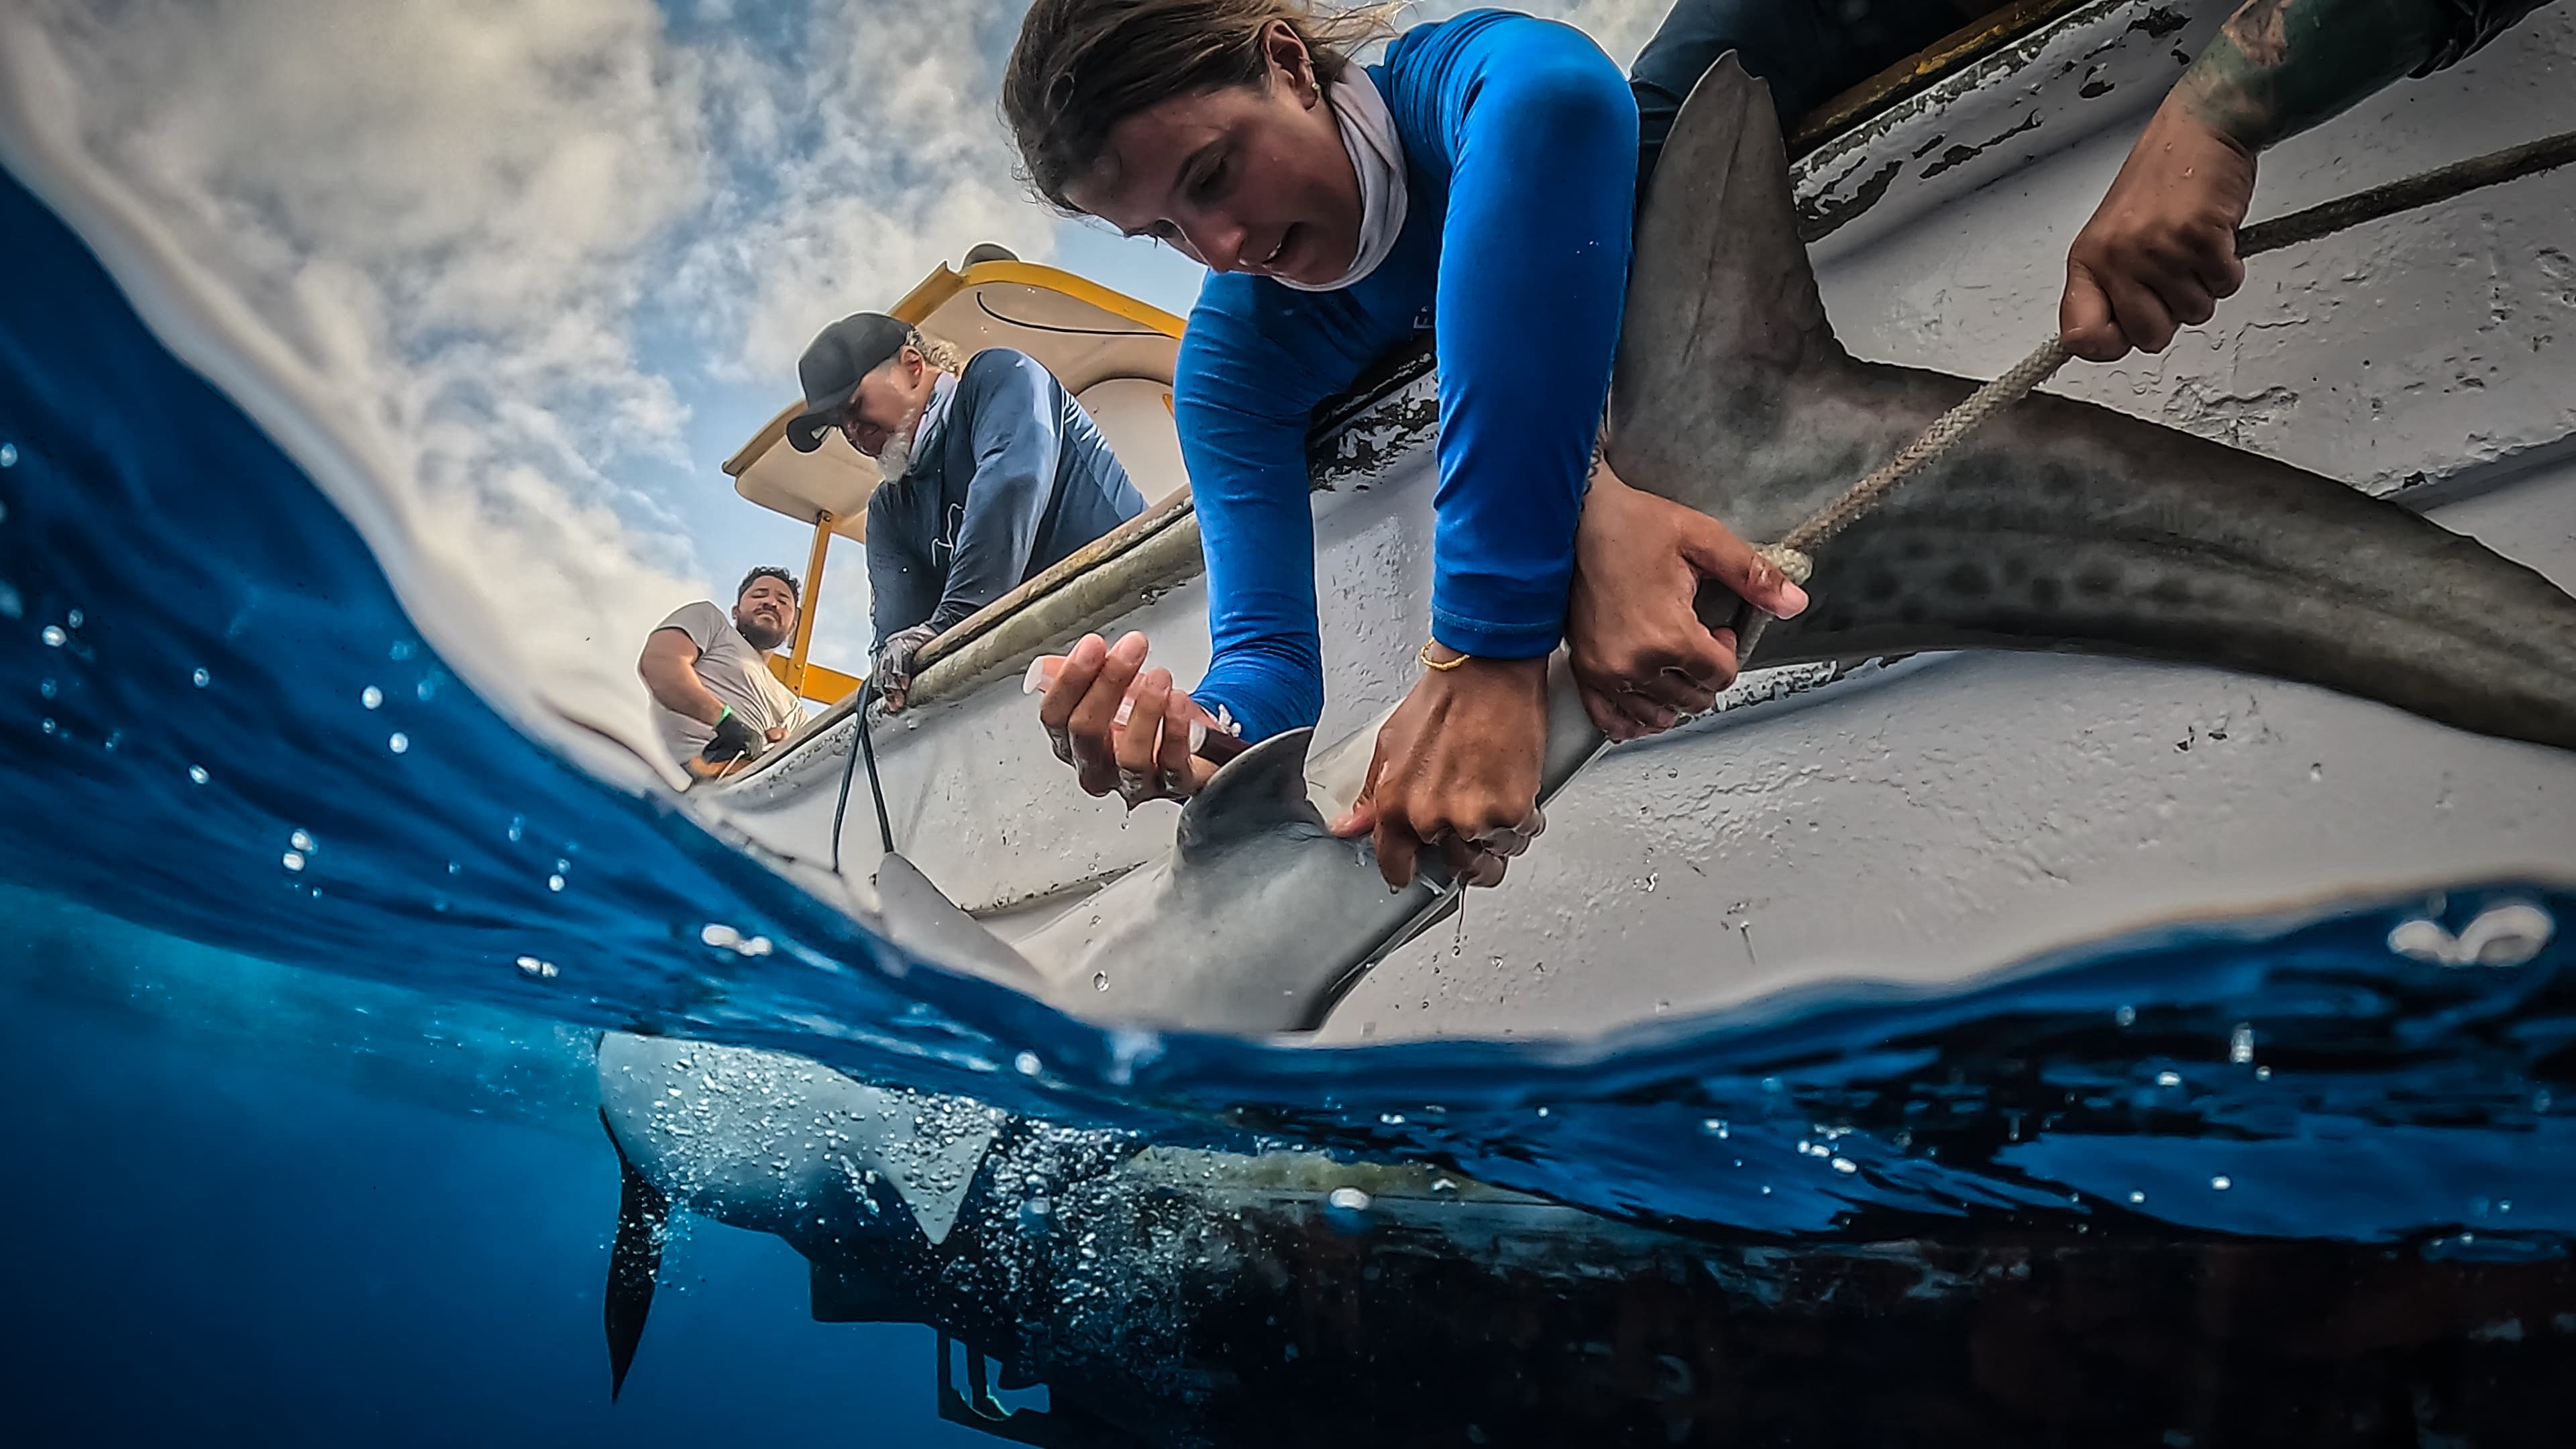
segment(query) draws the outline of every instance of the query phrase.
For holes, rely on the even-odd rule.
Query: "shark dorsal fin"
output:
[[[1305,768],[1314,730],[1310,728],[1285,732],[1264,740],[1221,768],[1208,785],[1184,806],[1176,834],[1176,864],[1180,870],[1238,840],[1265,832],[1285,823],[1305,823],[1322,833],[1324,820],[1309,798]]]
[[[1765,449],[1786,423],[1800,379],[1850,365],[1831,331],[1797,227],[1781,129],[1766,85],[1745,72],[1731,52],[1709,67],[1678,114],[1641,208],[1610,401],[1609,460],[1627,483],[1707,512],[1750,538],[1770,536],[1809,506],[1792,485],[1845,470],[1839,457],[1785,474]]]
[[[1745,368],[1789,372],[1825,353],[1838,353],[1797,228],[1784,144],[1767,85],[1745,72],[1731,51],[1710,67],[1679,112],[1643,202],[1636,232],[1631,284],[1619,355],[1619,387],[1654,394],[1659,373],[1672,369]]]
[[[1037,990],[1042,977],[1021,955],[949,898],[901,853],[890,853],[881,858],[876,875],[878,911],[894,943],[931,960],[1023,990]]]

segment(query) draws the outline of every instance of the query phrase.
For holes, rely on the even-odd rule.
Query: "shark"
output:
[[[2106,408],[2040,393],[1991,420],[1816,553],[1808,610],[1759,633],[1745,669],[1965,649],[2059,651],[2210,665],[2321,686],[2474,732],[2576,751],[2576,601],[2541,575],[2402,507],[2312,472]],[[1681,111],[1641,208],[1610,398],[1606,456],[1626,482],[1709,514],[1756,544],[1779,538],[1899,449],[1976,386],[1966,378],[1854,358],[1835,338],[1796,226],[1785,150],[1767,89],[1728,54],[1711,67]],[[1016,943],[1000,943],[898,858],[880,872],[881,914],[894,939],[1099,1021],[1250,1035],[1312,1030],[1366,968],[1453,904],[1457,885],[1433,873],[1400,892],[1387,890],[1365,843],[1334,840],[1310,797],[1309,779],[1338,780],[1345,800],[1375,725],[1316,758],[1309,730],[1267,739],[1226,765],[1181,812],[1172,849]],[[1604,744],[1577,704],[1560,656],[1553,669],[1541,801],[1563,789]],[[1742,603],[1714,584],[1695,603],[1711,627],[1732,623]]]

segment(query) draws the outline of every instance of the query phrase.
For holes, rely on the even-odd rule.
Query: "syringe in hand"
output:
[[[1192,754],[1213,764],[1221,765],[1237,757],[1250,747],[1248,743],[1215,725],[1203,709],[1189,724],[1189,747]],[[1039,694],[1051,685],[1065,664],[1064,655],[1044,655],[1033,661],[1024,676],[1023,694]],[[1123,730],[1131,715],[1137,687],[1132,682],[1113,715],[1113,728]]]

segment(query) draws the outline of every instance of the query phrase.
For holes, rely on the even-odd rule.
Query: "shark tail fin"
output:
[[[669,1200],[663,1192],[641,1174],[618,1143],[604,1108],[600,1118],[619,1160],[621,1171],[620,1209],[604,1298],[604,1323],[612,1372],[612,1403],[619,1397],[644,1333],[669,1226]]]

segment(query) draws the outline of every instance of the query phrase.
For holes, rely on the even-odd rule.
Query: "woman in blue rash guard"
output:
[[[1493,884],[1533,829],[1545,724],[1545,659],[1562,639],[1591,717],[1614,739],[1637,738],[1707,706],[1735,674],[1734,637],[1701,626],[1691,604],[1703,576],[1782,616],[1804,607],[1804,596],[1713,519],[1622,485],[1595,457],[1625,289],[1636,192],[1681,102],[1708,65],[1733,48],[1790,117],[1959,26],[1968,0],[1682,0],[1627,80],[1580,30],[1508,11],[1479,10],[1405,30],[1371,68],[1349,59],[1353,48],[1384,33],[1384,12],[1316,9],[1306,0],[1036,0],[1007,66],[1002,104],[1033,186],[1055,206],[1170,245],[1211,268],[1180,350],[1174,407],[1206,556],[1214,659],[1194,693],[1146,666],[1146,640],[1081,640],[1046,691],[1040,718],[1088,792],[1141,799],[1193,793],[1213,771],[1187,751],[1187,724],[1204,718],[1254,739],[1315,722],[1323,701],[1305,436],[1313,408],[1436,320],[1439,422],[1432,614],[1419,680],[1379,733],[1366,788],[1337,834],[1371,833],[1389,883],[1404,883],[1427,845],[1469,882]]]

